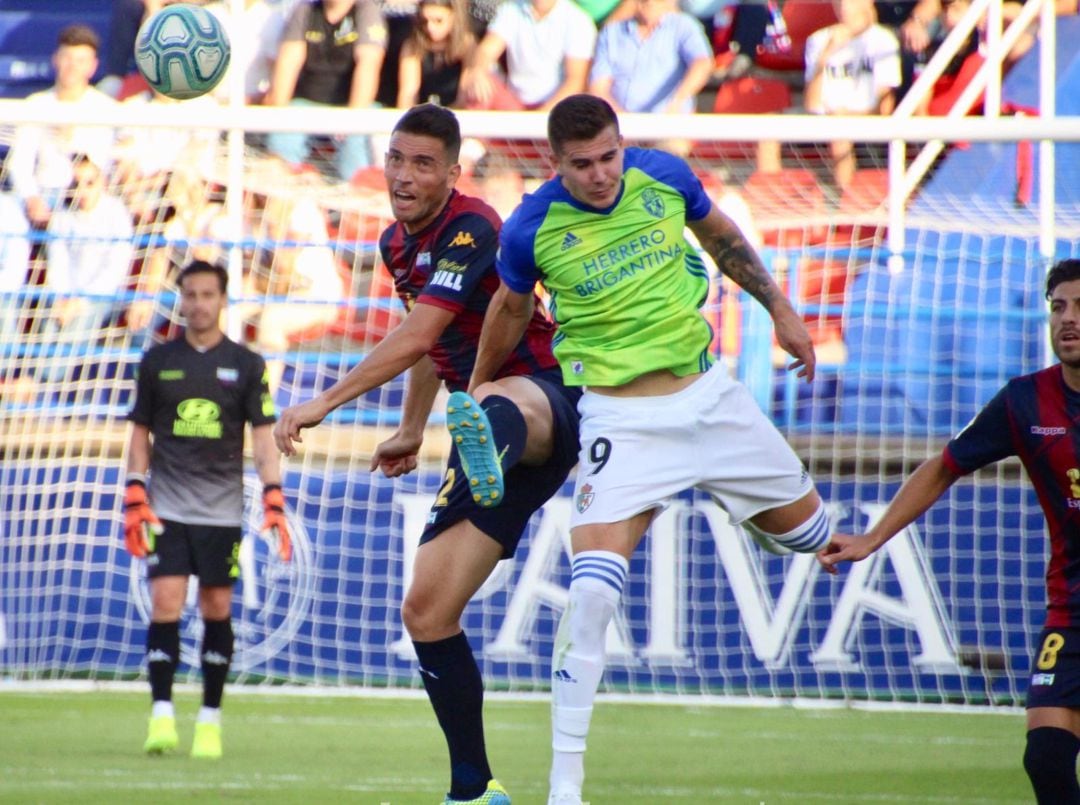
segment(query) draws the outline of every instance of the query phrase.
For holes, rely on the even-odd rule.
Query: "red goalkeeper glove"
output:
[[[276,546],[281,560],[287,562],[291,560],[292,551],[290,535],[284,511],[285,502],[280,485],[276,484],[267,484],[264,488],[263,493],[264,519],[261,530]]]
[[[142,558],[154,550],[150,537],[162,533],[164,527],[149,505],[145,485],[141,480],[128,480],[123,503],[125,521],[124,528],[126,549],[133,557]]]

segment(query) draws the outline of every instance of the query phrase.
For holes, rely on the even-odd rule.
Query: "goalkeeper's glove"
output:
[[[135,479],[127,480],[123,504],[125,521],[124,528],[126,549],[133,557],[142,558],[155,549],[150,537],[160,535],[163,530],[162,524],[149,505],[144,481]]]
[[[290,561],[292,553],[291,540],[284,511],[285,503],[281,487],[277,484],[266,484],[263,493],[264,519],[261,529],[263,533],[276,547],[281,560],[286,562]]]

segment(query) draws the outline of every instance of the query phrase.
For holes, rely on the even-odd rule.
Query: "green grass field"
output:
[[[182,752],[154,759],[140,753],[149,705],[146,692],[0,692],[0,801],[22,803],[121,802],[382,803],[404,805],[440,803],[449,779],[442,737],[425,700],[227,692],[225,704],[225,757],[221,762],[193,761],[187,756],[198,698],[188,691],[177,697]],[[1017,803],[1033,799],[1021,766],[1024,721],[1020,715],[890,712],[842,709],[770,708],[603,703],[597,705],[587,766],[586,799],[597,805],[653,805],[667,803]],[[492,765],[518,805],[544,804],[549,756],[547,702],[493,701],[487,704],[487,736]]]

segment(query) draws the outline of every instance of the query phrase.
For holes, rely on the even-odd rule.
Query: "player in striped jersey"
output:
[[[700,311],[709,287],[706,267],[683,233],[688,226],[722,271],[754,296],[770,312],[780,345],[796,358],[791,367],[810,380],[816,367],[812,343],[805,325],[733,223],[715,207],[685,161],[662,152],[623,147],[617,117],[606,101],[582,94],[562,100],[549,114],[548,133],[558,175],[525,199],[503,228],[497,267],[503,284],[488,310],[472,384],[486,382],[522,332],[533,311],[531,288],[540,280],[550,294],[552,315],[558,327],[554,348],[567,384],[586,387],[581,402],[581,450],[571,525],[574,557],[568,604],[556,639],[553,663],[553,757],[549,803],[581,803],[583,759],[595,693],[604,670],[604,634],[621,597],[630,558],[652,519],[680,492],[693,486],[711,494],[732,518],[772,550],[814,552],[828,542],[829,528],[823,505],[801,462],[742,385],[731,379],[710,353],[711,327]]]
[[[447,741],[451,763],[451,788],[444,802],[509,805],[510,797],[491,774],[486,753],[482,717],[483,687],[480,672],[460,622],[463,609],[500,560],[512,556],[531,515],[560,488],[577,460],[577,389],[564,386],[551,347],[553,325],[537,310],[483,389],[459,411],[447,406],[463,436],[449,458],[445,481],[434,503],[416,555],[413,579],[401,611],[420,663],[421,677]],[[415,470],[427,420],[441,381],[451,390],[451,402],[463,395],[475,358],[485,311],[499,283],[494,267],[500,218],[485,202],[456,192],[461,134],[452,111],[428,103],[411,109],[394,126],[384,168],[396,221],[379,238],[382,258],[409,313],[402,322],[341,380],[312,400],[284,410],[274,433],[278,448],[293,455],[302,428],[318,425],[330,411],[409,370],[408,388],[399,431],[378,447],[369,467],[392,478]],[[496,479],[501,506],[487,508],[470,482],[467,452],[484,444],[498,457],[488,469]]]
[[[919,517],[962,476],[1010,456],[1017,456],[1029,475],[1046,518],[1050,539],[1050,558],[1046,576],[1048,611],[1034,657],[1027,703],[1027,743],[1023,761],[1040,805],[1080,804],[1076,765],[1080,744],[1080,429],[1076,424],[1080,419],[1080,259],[1060,260],[1047,274],[1046,297],[1049,301],[1051,344],[1059,363],[1035,373],[1013,379],[991,399],[970,424],[947,444],[942,453],[923,462],[902,486],[882,516],[864,536],[836,535],[818,559],[833,574],[839,562],[863,560]]]

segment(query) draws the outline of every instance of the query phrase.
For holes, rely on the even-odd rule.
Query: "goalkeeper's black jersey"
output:
[[[265,362],[258,354],[226,338],[206,352],[197,351],[183,337],[148,350],[140,363],[135,403],[128,419],[149,428],[153,437],[148,486],[152,508],[159,517],[186,523],[229,526],[241,524],[243,507],[243,446],[245,421],[257,426],[275,422],[273,401],[268,389]]]

